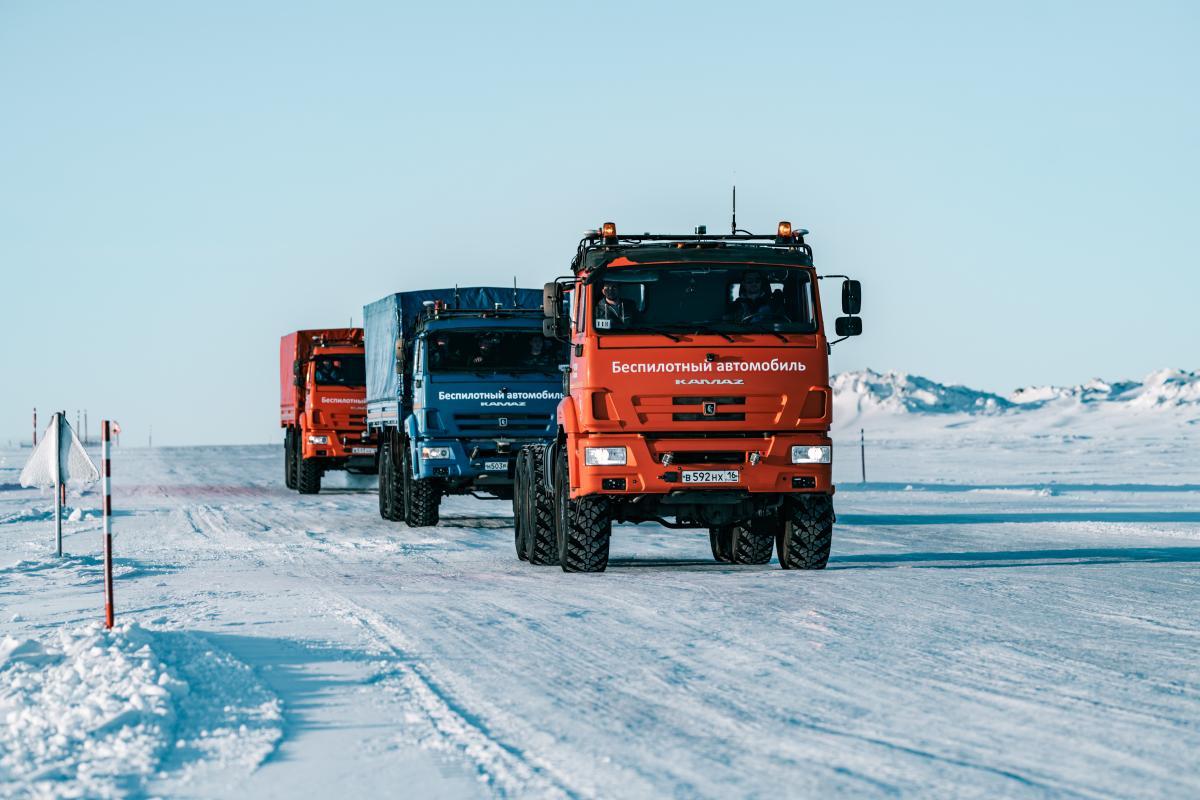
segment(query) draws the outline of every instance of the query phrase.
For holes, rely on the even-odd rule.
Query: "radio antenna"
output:
[[[736,235],[737,231],[736,218],[736,184],[732,188],[732,206],[731,229],[731,235]]]

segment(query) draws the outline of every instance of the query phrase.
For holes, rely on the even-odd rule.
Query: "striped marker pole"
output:
[[[104,560],[105,600],[105,628],[112,629],[114,622],[114,604],[112,558],[112,515],[111,492],[110,430],[110,420],[102,420],[102,469]]]

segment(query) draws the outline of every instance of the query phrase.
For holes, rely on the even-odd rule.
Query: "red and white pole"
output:
[[[112,557],[112,524],[110,438],[110,420],[102,420],[102,460],[103,520],[104,554],[105,606],[105,627],[111,629],[114,623],[114,603]]]

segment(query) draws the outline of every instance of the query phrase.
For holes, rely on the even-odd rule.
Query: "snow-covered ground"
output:
[[[103,631],[97,495],[70,498],[64,559],[53,558],[49,498],[14,485],[28,450],[0,451],[0,780],[0,796],[796,797],[830,795],[1184,797],[1200,795],[1200,410],[1193,400],[1132,404],[1147,391],[1045,392],[1026,404],[1004,396],[990,406],[931,382],[916,387],[946,408],[884,407],[908,376],[869,374],[839,378],[837,460],[839,518],[829,570],[817,574],[715,564],[703,533],[619,526],[607,574],[574,576],[516,561],[508,506],[457,497],[444,505],[442,527],[414,531],[379,519],[374,489],[337,477],[315,498],[282,489],[281,447],[118,449],[114,458],[118,630]],[[868,483],[859,483],[858,429],[866,429]]]

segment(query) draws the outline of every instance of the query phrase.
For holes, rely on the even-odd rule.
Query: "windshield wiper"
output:
[[[778,331],[770,329],[756,327],[754,323],[740,322],[732,322],[728,324],[737,325],[747,330],[747,333],[767,333],[775,336],[781,341],[786,343],[790,340],[784,335]]]
[[[719,330],[711,326],[702,325],[698,326],[693,325],[695,333],[700,333],[720,336],[728,341],[732,343],[736,340],[727,333]]]
[[[670,339],[675,342],[680,342],[681,338],[667,330],[661,328],[653,327],[640,326],[636,329],[628,330],[629,333],[642,333],[642,332],[662,335]]]

